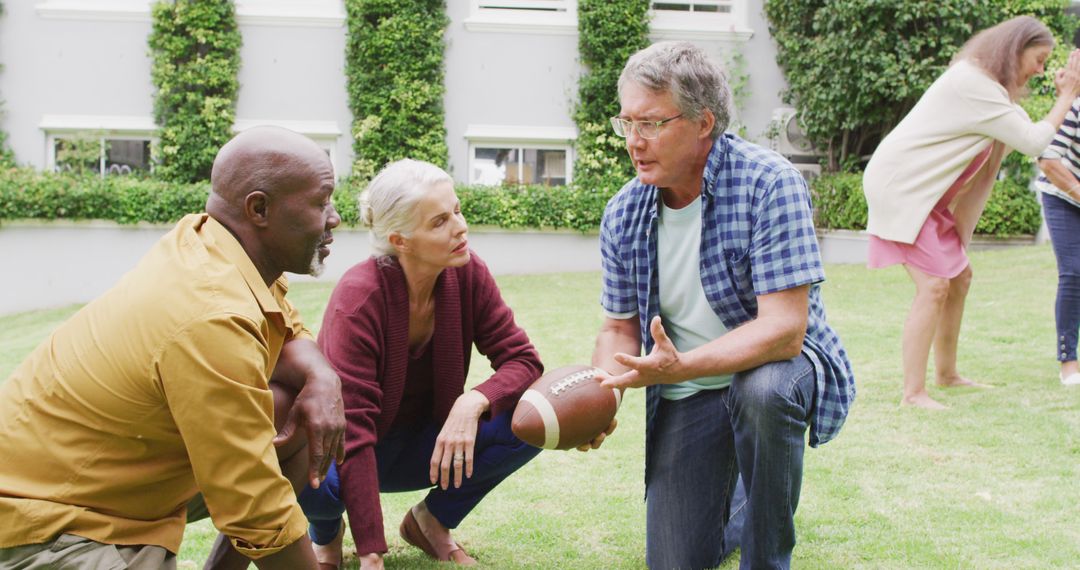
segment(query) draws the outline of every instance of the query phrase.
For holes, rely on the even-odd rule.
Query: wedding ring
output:
[[[464,456],[460,454],[455,454],[453,457],[453,461],[456,462],[463,462],[464,458]]]

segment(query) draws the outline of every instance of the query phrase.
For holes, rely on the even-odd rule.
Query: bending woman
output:
[[[450,534],[489,491],[540,452],[512,435],[509,419],[521,394],[542,372],[542,365],[525,332],[517,326],[485,264],[468,249],[467,228],[450,176],[432,164],[404,159],[386,166],[371,182],[360,202],[361,215],[369,227],[377,255],[351,268],[338,283],[329,300],[318,339],[325,355],[341,376],[347,423],[345,462],[330,471],[320,488],[304,490],[299,501],[310,521],[310,533],[323,569],[341,566],[342,512],[347,512],[362,568],[383,568],[382,554],[387,552],[379,493],[431,489],[425,498],[406,513],[399,529],[403,539],[436,559],[468,565],[476,562],[452,539]],[[464,390],[473,345],[489,359],[495,374],[474,389]]]
[[[902,404],[938,409],[945,408],[927,393],[925,379],[930,348],[934,347],[936,382],[939,386],[979,386],[957,372],[957,346],[964,304],[972,276],[966,250],[995,180],[1008,147],[1034,157],[1045,149],[1080,89],[1080,53],[1073,51],[1066,67],[1054,77],[1059,97],[1044,119],[1034,123],[1016,102],[1023,96],[1029,79],[1042,72],[1055,42],[1047,28],[1035,18],[1020,16],[979,32],[964,45],[949,68],[932,84],[911,111],[879,145],[864,173],[864,189],[869,207],[869,267],[903,264],[917,291],[903,331],[904,382]]]

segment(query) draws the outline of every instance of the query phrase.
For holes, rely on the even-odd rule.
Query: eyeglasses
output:
[[[632,129],[636,128],[638,136],[644,139],[655,139],[659,137],[661,127],[668,122],[681,118],[684,114],[680,114],[666,119],[655,121],[630,121],[616,116],[611,118],[610,122],[616,135],[623,138],[628,137]]]

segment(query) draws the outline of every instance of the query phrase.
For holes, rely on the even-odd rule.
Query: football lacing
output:
[[[595,368],[590,368],[572,374],[550,387],[550,391],[553,395],[557,396],[582,381],[592,379],[595,375]]]

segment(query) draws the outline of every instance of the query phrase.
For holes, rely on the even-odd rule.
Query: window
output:
[[[82,173],[97,173],[103,175],[126,175],[139,172],[149,172],[151,168],[151,140],[147,138],[112,138],[105,136],[82,133],[73,135],[53,137],[54,166],[57,171],[72,171]]]
[[[97,173],[102,176],[111,175],[123,175],[150,171],[152,167],[151,149],[157,127],[151,117],[45,115],[40,125],[46,136],[46,150],[45,163],[46,169]]]
[[[480,125],[469,125],[464,136],[470,141],[469,150],[468,180],[469,184],[497,185],[532,184],[549,185],[564,185],[572,181],[573,154],[571,145],[576,138],[576,129],[563,127],[535,127]]]
[[[662,0],[651,2],[651,35],[657,39],[712,40],[733,39],[737,41],[746,41],[753,35],[747,24],[747,0]]]
[[[237,118],[233,128],[234,132],[238,133],[254,126],[264,126],[268,125],[282,127],[303,135],[311,139],[325,151],[330,159],[335,172],[335,176],[348,174],[348,171],[340,173],[336,151],[342,132],[338,125],[335,121],[311,121],[268,119],[245,119]]]
[[[470,15],[465,21],[465,28],[471,31],[538,33],[572,35],[577,33],[577,23],[576,12],[577,0],[471,0]]]
[[[540,184],[550,186],[567,184],[567,149],[547,149],[520,147],[508,148],[498,148],[475,146],[470,174],[470,183],[488,185]]]
[[[661,1],[652,3],[652,10],[657,11],[699,12],[716,13],[720,12],[727,13],[731,13],[732,9],[732,0],[692,0],[688,1]]]

